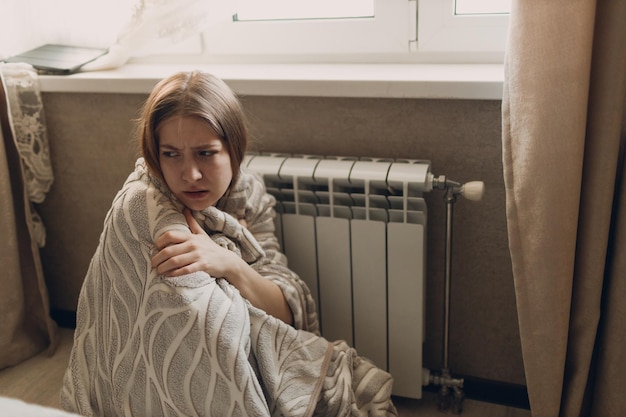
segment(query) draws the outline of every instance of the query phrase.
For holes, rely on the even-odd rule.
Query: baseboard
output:
[[[463,390],[467,398],[474,400],[498,404],[523,409],[530,409],[527,390],[525,386],[521,385],[491,380],[470,376],[454,375],[455,378],[463,378],[464,382]],[[56,309],[51,309],[51,318],[56,321],[59,326],[65,328],[76,328],[76,312]],[[440,387],[433,385],[423,387],[424,391],[437,392]]]
[[[464,382],[463,389],[466,398],[479,401],[503,405],[505,406],[530,410],[528,395],[526,386],[517,384],[491,380],[471,376],[461,375],[452,375],[456,378],[462,378]],[[438,392],[441,387],[434,385],[424,386],[424,391],[433,392]]]
[[[65,328],[76,329],[76,312],[72,311],[57,309],[51,309],[50,314],[51,318],[56,322],[59,327]]]

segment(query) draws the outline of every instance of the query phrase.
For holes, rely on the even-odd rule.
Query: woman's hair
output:
[[[231,185],[235,184],[238,178],[241,164],[246,152],[247,142],[247,131],[244,114],[238,99],[231,89],[220,79],[210,74],[198,71],[177,73],[159,82],[152,91],[142,108],[140,118],[137,125],[137,137],[139,144],[139,150],[144,159],[151,174],[162,180],[163,176],[159,161],[159,144],[158,129],[161,123],[172,116],[182,116],[197,117],[205,121],[218,137],[222,139],[230,156],[233,179]]]

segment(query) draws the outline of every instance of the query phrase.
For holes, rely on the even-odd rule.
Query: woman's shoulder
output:
[[[237,207],[243,204],[250,200],[254,201],[258,196],[266,193],[266,188],[262,177],[257,174],[246,170],[242,170],[239,175],[237,181],[227,196],[228,202],[236,202]]]
[[[273,197],[267,193],[265,184],[261,176],[255,173],[246,170],[242,170],[235,185],[232,188],[224,201],[220,205],[223,210],[234,215],[240,219],[244,218],[249,219],[253,213],[260,211],[264,211],[269,204],[273,206],[274,202]]]
[[[235,189],[245,189],[251,192],[257,189],[265,190],[265,184],[263,178],[257,173],[250,171],[246,169],[242,169],[239,176]]]
[[[180,216],[183,208],[181,203],[173,199],[171,193],[157,182],[154,177],[149,174],[141,157],[135,165],[134,169],[129,175],[120,189],[117,193],[112,203],[108,218],[112,221],[129,221],[135,224],[146,222],[150,216],[150,224],[154,225],[156,220],[165,217],[170,217],[170,215]]]

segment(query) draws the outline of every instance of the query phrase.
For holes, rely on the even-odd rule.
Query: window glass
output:
[[[304,19],[337,18],[351,18],[374,17],[374,0],[318,0],[314,1],[306,0],[237,0],[237,11],[234,20],[240,21],[263,20]]]
[[[415,1],[401,0],[317,0],[313,2],[301,0],[243,0],[237,1],[210,0],[211,11],[204,35],[207,56],[214,60],[233,59],[261,60],[271,58],[286,61],[300,57],[306,60],[346,60],[358,54],[408,53],[410,41],[415,39],[416,12]],[[312,7],[304,6],[310,2]]]
[[[455,54],[471,54],[475,57],[482,55],[488,59],[502,60],[506,39],[509,18],[509,14],[501,12],[507,10],[506,3],[510,4],[510,0],[419,0],[417,49],[423,52],[427,51],[431,52]]]
[[[458,15],[485,14],[497,14],[510,13],[511,4],[511,0],[455,0],[455,14]]]
[[[329,62],[502,62],[511,0],[321,0],[313,2],[309,0],[241,0],[230,2],[219,0],[208,0],[213,2],[211,19],[204,34],[205,56],[211,61]]]

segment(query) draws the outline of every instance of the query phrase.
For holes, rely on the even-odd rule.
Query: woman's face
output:
[[[232,173],[230,156],[224,143],[202,119],[196,117],[180,116],[172,116],[162,122],[158,128],[159,144],[159,160],[162,172],[167,185],[171,191],[184,205],[193,210],[201,210],[214,205],[225,194],[232,180]]]

